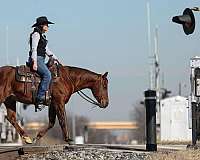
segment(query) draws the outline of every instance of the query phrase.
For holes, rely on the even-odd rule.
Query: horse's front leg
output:
[[[49,114],[48,112],[49,120],[49,124],[40,130],[37,135],[35,139],[34,138],[35,143],[37,141],[45,135],[47,131],[53,127],[55,123],[56,117],[56,113],[55,106],[51,103],[50,107],[49,108]]]
[[[57,117],[59,121],[60,127],[61,127],[64,140],[65,141],[68,143],[72,142],[74,140],[70,139],[68,128],[67,126],[67,122],[65,108],[65,103],[66,101],[64,100],[56,104],[56,111]]]

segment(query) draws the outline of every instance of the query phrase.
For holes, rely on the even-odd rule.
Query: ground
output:
[[[185,151],[179,151],[167,153],[161,152],[157,153],[153,153],[150,159],[151,160],[199,160],[200,158],[200,150],[187,150]]]

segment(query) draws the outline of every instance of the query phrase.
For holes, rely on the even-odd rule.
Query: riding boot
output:
[[[36,97],[35,110],[36,113],[38,110],[40,111],[45,107],[44,102],[45,104],[45,96],[40,98]]]

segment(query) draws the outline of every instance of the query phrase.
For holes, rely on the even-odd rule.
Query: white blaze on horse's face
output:
[[[106,108],[107,107],[109,103],[108,92],[108,82],[107,78],[108,72],[104,73],[106,74],[100,76],[98,80],[96,82],[93,89],[92,88],[92,92],[97,101],[100,103],[100,107],[102,108]]]

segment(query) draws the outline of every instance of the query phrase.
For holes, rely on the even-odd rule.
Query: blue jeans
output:
[[[47,67],[45,63],[45,58],[41,56],[37,56],[37,73],[41,76],[41,80],[38,91],[37,98],[41,99],[45,96],[45,92],[48,90],[51,80],[51,73]]]

